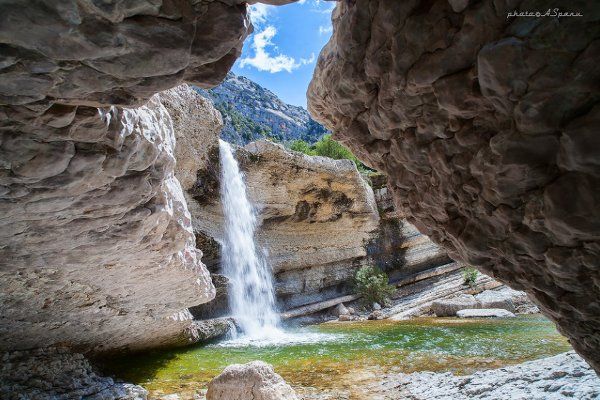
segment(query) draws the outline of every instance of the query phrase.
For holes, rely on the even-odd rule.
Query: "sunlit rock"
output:
[[[206,396],[206,400],[245,400],[249,399],[260,400],[297,400],[298,398],[292,388],[277,374],[276,374],[271,366],[261,361],[255,361],[245,364],[234,364],[229,366],[219,375],[208,384],[208,390]]]

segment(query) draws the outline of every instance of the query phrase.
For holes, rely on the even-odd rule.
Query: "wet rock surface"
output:
[[[333,16],[334,30],[330,42],[323,48],[308,93],[311,116],[335,132],[335,137],[349,146],[361,160],[388,174],[397,207],[424,233],[447,249],[455,257],[532,296],[545,314],[557,322],[560,330],[569,337],[575,349],[600,370],[600,291],[599,286],[600,242],[598,136],[594,134],[599,111],[597,93],[600,72],[595,65],[598,52],[598,5],[582,1],[557,3],[563,10],[580,12],[584,17],[559,18],[507,18],[508,11],[546,11],[548,5],[540,1],[478,2],[356,0],[339,2]]]
[[[112,378],[101,376],[93,370],[88,360],[81,354],[71,353],[63,348],[48,348],[29,351],[14,351],[1,354],[0,379],[0,397],[7,400],[28,399],[36,400],[57,399],[71,399],[110,400],[116,399],[129,400],[145,400],[148,392],[140,386],[121,382],[115,382]]]
[[[194,321],[194,327],[198,335],[198,341],[203,342],[223,338],[236,332],[236,326],[233,318],[213,318],[215,319],[197,320]]]
[[[299,400],[294,391],[278,374],[276,374],[271,366],[261,361],[255,361],[245,364],[234,364],[229,366],[219,375],[209,383],[206,395],[206,400],[245,400],[249,399],[262,400]]]

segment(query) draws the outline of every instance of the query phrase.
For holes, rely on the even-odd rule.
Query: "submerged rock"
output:
[[[482,308],[478,309],[463,309],[456,312],[456,316],[460,318],[507,318],[516,317],[513,313],[504,309],[494,308]]]
[[[294,390],[279,375],[274,372],[272,366],[261,361],[254,361],[246,364],[236,364],[228,366],[223,372],[212,380],[208,385],[208,390],[206,394],[206,400],[298,400]]]

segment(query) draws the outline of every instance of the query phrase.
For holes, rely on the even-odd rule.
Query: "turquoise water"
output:
[[[291,385],[328,389],[334,388],[344,375],[366,370],[379,372],[449,371],[459,374],[467,374],[477,370],[494,368],[557,354],[571,349],[567,341],[556,330],[553,324],[542,316],[536,315],[505,319],[490,319],[468,320],[448,318],[421,318],[404,321],[377,321],[330,323],[292,330],[297,336],[309,338],[306,342],[286,345],[255,347],[250,346],[224,347],[219,344],[193,346],[188,348],[153,352],[137,356],[110,360],[106,365],[105,371],[125,380],[143,385],[154,395],[165,393],[193,393],[200,390],[229,364],[261,360],[271,364]],[[311,339],[310,335],[317,335],[320,340]]]

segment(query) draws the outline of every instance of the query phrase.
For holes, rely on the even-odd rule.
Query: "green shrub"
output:
[[[472,288],[476,287],[476,282],[478,275],[478,270],[472,267],[467,267],[463,270],[463,274],[464,284],[465,284]]]
[[[314,151],[311,148],[310,144],[304,141],[305,140],[297,139],[299,140],[294,140],[289,146],[290,150],[301,152],[308,155],[314,155]]]
[[[388,304],[391,296],[394,292],[395,288],[391,285],[388,284],[388,276],[384,272],[373,266],[363,266],[355,273],[355,287],[357,294],[360,294],[365,304],[369,305],[376,302],[382,305]]]
[[[312,145],[303,140],[295,140],[287,146],[292,150],[301,152],[305,154],[315,156],[313,155],[326,157],[334,159],[346,159],[351,160],[356,164],[359,171],[366,173],[373,172],[373,170],[364,165],[351,151],[340,143],[334,140],[330,134],[325,135],[319,140]]]

